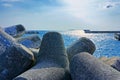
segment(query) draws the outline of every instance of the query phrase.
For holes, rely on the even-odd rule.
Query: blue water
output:
[[[109,57],[116,56],[120,56],[120,41],[116,40],[114,37],[114,33],[85,33],[81,30],[74,30],[72,31],[60,32],[62,35],[64,40],[65,46],[66,47],[67,47],[73,43],[75,41],[82,37],[86,37],[92,40],[96,46],[96,51],[94,52],[94,56],[99,58],[100,57],[104,56]],[[47,31],[39,31],[39,37],[42,38],[43,36]]]

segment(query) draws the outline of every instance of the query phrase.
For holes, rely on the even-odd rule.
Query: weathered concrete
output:
[[[62,37],[59,33],[55,32],[48,32],[50,33],[46,33],[43,37],[40,48],[39,55],[39,59],[37,64],[31,69],[20,75],[13,80],[71,80],[70,77],[70,75],[68,71],[68,64],[69,66],[67,55],[65,51],[65,49]]]
[[[52,68],[48,68],[34,69],[34,68],[29,70],[29,71],[26,72],[20,75],[14,79],[12,80],[71,80],[69,76],[68,78],[69,74],[65,69],[61,68],[50,67]]]
[[[16,40],[17,42],[27,47],[28,48],[36,48],[36,49],[40,48],[41,40],[39,36],[37,35],[33,35],[31,36],[30,36],[19,38]]]
[[[39,55],[39,63],[41,66],[42,67],[47,67],[45,66],[49,67],[47,66],[52,67],[59,67],[62,68],[60,67],[65,68],[67,67],[67,69],[69,65],[68,58],[64,45],[63,39],[61,35],[62,34],[60,34],[56,32],[50,32],[46,33],[43,37],[40,48]]]
[[[69,60],[76,54],[82,52],[90,52],[88,53],[93,54],[96,48],[94,43],[89,39],[85,37],[83,37],[81,38],[75,42],[70,46],[67,48],[67,52],[69,59]]]
[[[15,38],[18,37],[22,36],[25,32],[25,29],[23,25],[19,24],[17,25],[16,25],[4,28],[4,31],[10,35]]]
[[[108,65],[107,65],[98,59],[86,52],[81,53],[77,54],[72,58],[72,59],[70,63],[70,70],[72,78],[72,80],[120,80],[120,74],[119,72]]]
[[[32,52],[22,45],[16,43],[14,39],[6,33],[4,31],[0,30],[0,80],[10,80],[20,74],[25,71],[31,67],[34,61],[34,57]]]

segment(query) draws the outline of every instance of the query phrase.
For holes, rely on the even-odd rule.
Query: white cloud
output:
[[[13,5],[8,3],[4,3],[3,5],[2,3],[2,6],[7,7],[13,7]]]
[[[106,12],[107,13],[108,10],[110,9],[112,11],[111,9],[115,9],[116,7],[120,6],[120,1],[111,1],[111,0],[104,0],[104,1],[101,1],[101,0],[61,0],[62,3],[65,4],[65,9],[68,10],[68,13],[72,14],[73,15],[79,18],[83,18],[83,19],[86,19],[86,21],[89,16],[94,16],[98,14],[102,15],[103,14],[103,12],[101,12],[102,10],[106,10],[104,13]],[[108,10],[105,9],[108,9]],[[60,0],[59,0],[60,1]]]
[[[95,0],[61,0],[63,3],[64,4],[66,5],[65,9],[69,11],[67,12],[77,17],[78,18],[83,18],[83,20],[86,16],[87,18],[87,14],[88,16],[90,12],[93,12],[89,10],[91,10],[91,8],[95,8],[92,6],[96,6],[94,4]]]
[[[120,23],[116,22],[117,21],[116,19],[120,17],[119,14],[118,17],[114,18],[118,15],[114,15],[117,13],[120,13],[119,9],[120,5],[120,1],[110,0],[61,0],[62,3],[65,4],[65,8],[67,13],[72,15],[79,19],[80,19],[89,24],[97,26],[112,26],[118,24],[120,24]],[[111,16],[115,16],[113,17]]]
[[[0,0],[2,3],[1,5],[5,7],[9,7],[9,8],[14,6],[14,3],[21,2],[25,1],[23,0]]]

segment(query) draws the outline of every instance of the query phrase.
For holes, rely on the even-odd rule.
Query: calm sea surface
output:
[[[75,41],[82,37],[86,37],[90,39],[95,43],[96,47],[96,51],[94,52],[94,56],[99,57],[105,56],[108,57],[116,56],[120,56],[120,41],[116,40],[114,37],[114,33],[84,33],[84,31],[82,30],[75,30],[71,31],[60,32],[62,35],[64,40],[65,46],[66,47],[67,47],[73,43]],[[44,37],[42,36],[48,31],[39,31],[39,34],[38,34],[40,38]],[[28,34],[24,35],[26,36],[30,35]]]

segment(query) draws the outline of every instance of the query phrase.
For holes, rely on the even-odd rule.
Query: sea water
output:
[[[72,30],[70,31],[60,31],[61,35],[62,34],[64,41],[65,46],[66,48],[76,41],[77,40],[82,37],[86,37],[93,41],[96,46],[96,51],[94,52],[94,56],[98,58],[101,57],[105,56],[106,57],[120,56],[120,41],[116,40],[114,37],[114,33],[86,33],[82,30]],[[40,35],[39,36],[41,39],[45,33],[49,31],[42,31],[42,30],[38,32],[40,33],[36,35]],[[26,34],[23,36],[27,36],[32,34]]]

